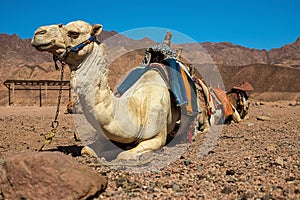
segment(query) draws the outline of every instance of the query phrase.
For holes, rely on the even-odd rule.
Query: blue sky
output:
[[[37,1],[29,0],[25,1],[13,0],[1,0],[1,10],[0,14],[1,20],[0,33],[17,34],[22,38],[32,38],[33,33],[36,28],[42,25],[65,23],[80,19],[88,22],[91,24],[99,23],[104,26],[104,30],[122,32],[137,28],[150,27],[156,27],[174,30],[186,35],[194,40],[198,42],[230,42],[251,48],[265,49],[278,48],[286,44],[294,42],[300,35],[300,1],[296,0],[228,0],[224,1],[218,0],[200,0],[196,1],[182,0],[165,1],[161,0],[154,0],[112,1],[108,0],[102,1],[67,0]]]

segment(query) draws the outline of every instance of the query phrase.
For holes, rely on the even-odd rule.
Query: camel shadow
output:
[[[118,149],[115,145],[112,149],[113,144],[112,142],[111,145],[108,145],[112,148],[108,149],[103,149],[98,146],[99,145],[99,141],[95,141],[95,142],[89,145],[93,150],[97,153],[98,157],[102,157],[106,159],[107,161],[111,161],[115,159],[120,152],[124,150],[121,149]],[[73,157],[78,157],[82,156],[81,151],[84,146],[73,145],[71,146],[58,146],[55,148],[50,149],[42,150],[42,152],[60,152],[67,155],[71,155]]]
[[[55,148],[51,149],[43,150],[45,152],[49,151],[50,152],[59,152],[63,153],[67,155],[71,154],[73,156],[71,157],[76,157],[81,156],[81,151],[84,146],[73,145],[71,146],[59,146]]]

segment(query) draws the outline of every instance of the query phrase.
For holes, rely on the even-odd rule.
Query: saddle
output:
[[[194,82],[188,72],[185,66],[174,57],[175,56],[172,51],[167,45],[163,44],[159,44],[146,50],[145,57],[141,64],[137,67],[132,70],[131,71],[117,89],[117,93],[120,95],[124,94],[134,83],[140,79],[143,74],[150,70],[154,70],[158,72],[164,80],[170,91],[175,97],[177,106],[181,107],[185,114],[191,115],[195,115],[199,113],[200,109],[198,105],[197,96],[197,91]]]

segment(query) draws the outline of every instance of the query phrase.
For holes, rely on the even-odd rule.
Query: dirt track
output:
[[[109,182],[106,191],[100,195],[99,199],[118,199],[122,198],[129,199],[135,198],[150,199],[169,199],[173,198],[180,199],[300,199],[300,106],[291,105],[287,102],[274,102],[261,105],[252,105],[250,112],[250,119],[246,120],[239,124],[232,124],[224,126],[214,147],[210,149],[205,157],[199,157],[199,152],[206,138],[205,134],[200,134],[187,150],[176,161],[161,169],[138,174],[131,172],[126,172],[126,167],[121,167],[114,169],[108,166],[103,166],[100,159],[81,157],[79,154],[82,144],[74,139],[75,129],[73,115],[63,114],[63,108],[58,120],[60,124],[53,142],[44,150],[59,151],[72,155],[74,159],[81,163],[89,165],[100,173],[107,176]],[[0,158],[4,159],[14,154],[25,152],[38,151],[44,142],[43,134],[50,132],[50,124],[54,117],[56,107],[0,107]],[[150,166],[152,162],[143,164]],[[262,120],[256,119],[262,115]]]

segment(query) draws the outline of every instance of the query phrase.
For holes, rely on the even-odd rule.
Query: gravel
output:
[[[59,117],[60,126],[58,127],[56,136],[50,145],[45,146],[45,151],[61,151],[67,154],[80,163],[89,166],[94,170],[107,177],[108,181],[108,188],[95,199],[300,199],[300,106],[285,102],[264,102],[262,103],[254,103],[250,109],[250,118],[239,123],[217,127],[217,131],[198,134],[192,144],[182,144],[171,147],[165,147],[156,152],[143,155],[139,161],[115,161],[107,162],[99,158],[89,158],[80,156],[81,142],[73,138],[76,133],[74,122],[74,116],[61,113]],[[44,134],[50,131],[50,125],[55,113],[55,107],[0,107],[0,158],[4,159],[14,154],[25,152],[38,151],[44,141]]]

